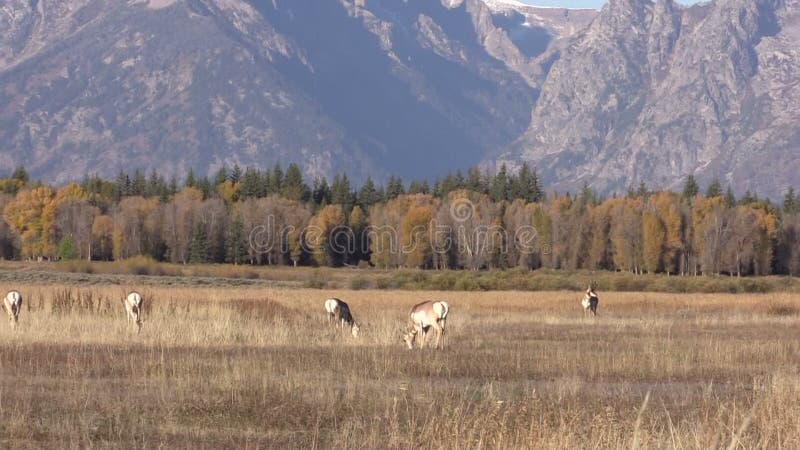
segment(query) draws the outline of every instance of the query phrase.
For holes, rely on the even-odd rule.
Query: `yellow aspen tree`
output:
[[[612,264],[611,253],[612,255],[610,238],[611,224],[611,218],[610,211],[612,203],[608,200],[598,206],[591,209],[591,221],[593,229],[590,246],[587,267],[592,270],[605,269],[611,269]]]
[[[649,211],[645,211],[642,216],[643,258],[644,269],[649,273],[657,273],[660,269],[664,248],[665,238],[666,234],[664,226],[658,216],[653,212]]]
[[[114,226],[113,219],[107,215],[101,215],[94,218],[92,226],[92,236],[98,250],[97,253],[101,259],[106,260],[112,256]]]
[[[362,259],[365,260],[369,254],[368,242],[366,241],[364,233],[368,225],[367,217],[364,211],[360,206],[356,205],[353,208],[348,219],[348,226],[351,232],[350,237],[351,241],[350,246],[351,253],[348,258],[351,264],[358,264]]]
[[[640,273],[642,269],[642,198],[633,198],[631,199],[615,199],[613,208],[611,238],[614,249],[613,261],[616,267],[623,270],[628,270],[635,273]]]
[[[721,265],[722,256],[721,252],[730,237],[730,225],[726,214],[726,209],[723,197],[716,197],[706,198],[697,194],[692,204],[692,222],[694,233],[694,249],[704,273],[719,273]]]
[[[241,184],[238,182],[234,183],[234,182],[230,180],[226,180],[217,186],[217,190],[220,196],[227,204],[231,204],[236,202],[240,199],[241,191]]]
[[[679,195],[669,192],[660,192],[652,195],[649,199],[650,204],[659,218],[664,228],[664,238],[661,264],[664,271],[669,274],[676,272],[677,256],[679,251],[683,248],[684,244],[682,236],[681,203],[681,199]]]
[[[548,215],[550,223],[550,249],[551,253],[550,262],[553,268],[564,268],[566,264],[571,246],[569,225],[569,212],[572,205],[572,201],[568,196],[554,198],[548,206]]]
[[[327,205],[319,211],[319,213],[311,219],[310,226],[307,231],[306,241],[315,260],[319,265],[336,266],[341,265],[345,252],[336,246],[337,242],[332,239],[336,229],[343,226],[345,222],[345,216],[341,205]]]
[[[536,231],[540,257],[542,266],[546,268],[553,268],[552,237],[552,224],[546,206],[540,203],[536,203],[533,212],[533,225]]]
[[[406,265],[410,267],[424,268],[429,267],[432,261],[432,245],[430,235],[430,227],[433,214],[431,208],[427,206],[415,206],[410,209],[403,220],[402,227],[402,246]]]
[[[756,221],[759,231],[756,242],[754,266],[755,275],[767,275],[771,274],[774,254],[774,247],[778,232],[778,220],[775,210],[769,207],[760,205],[755,208],[757,215]]]
[[[53,190],[48,187],[44,186],[30,190],[20,192],[15,199],[6,205],[4,212],[4,218],[11,228],[20,237],[22,256],[28,258],[50,257],[54,255],[55,249],[55,209],[52,205],[54,198]]]

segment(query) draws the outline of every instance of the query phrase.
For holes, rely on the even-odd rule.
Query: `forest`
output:
[[[270,170],[223,168],[212,178],[196,176],[191,170],[182,180],[166,179],[158,173],[120,172],[113,181],[90,175],[81,182],[58,187],[31,180],[22,166],[0,181],[0,256],[5,259],[32,260],[119,260],[143,256],[158,261],[188,264],[218,263],[262,265],[369,266],[384,268],[461,269],[477,270],[506,268],[626,271],[636,273],[758,275],[781,274],[796,275],[800,270],[800,196],[790,187],[779,205],[746,192],[739,200],[716,180],[702,190],[692,176],[686,178],[682,192],[652,191],[643,183],[620,195],[603,198],[587,187],[576,193],[546,192],[535,170],[525,165],[513,172],[502,167],[495,175],[472,167],[465,175],[458,171],[434,182],[414,181],[408,184],[394,176],[383,186],[370,179],[355,187],[346,175],[337,175],[331,183],[320,177],[307,184],[299,167],[293,164],[284,169],[279,165]]]

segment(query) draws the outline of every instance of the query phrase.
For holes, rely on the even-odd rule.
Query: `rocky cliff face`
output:
[[[452,169],[476,164],[492,149],[506,147],[526,129],[538,93],[535,55],[520,48],[500,24],[503,14],[488,8],[482,1],[384,0],[269,0],[9,0],[0,5],[0,166],[5,172],[22,163],[36,176],[56,181],[79,180],[85,173],[113,174],[120,169],[157,169],[167,175],[182,175],[190,168],[211,173],[225,163],[265,167],[277,163],[300,162],[309,177],[346,171],[356,178],[394,173],[409,177],[431,177]],[[541,34],[525,41],[545,49],[551,40],[565,36],[575,28],[556,29],[558,17],[540,23]]]
[[[798,184],[800,137],[796,124],[800,123],[800,62],[797,43],[800,31],[800,2],[793,0],[722,0],[686,8],[668,0],[612,0],[593,23],[571,41],[549,73],[532,116],[531,126],[510,152],[497,159],[513,161],[528,160],[538,164],[542,173],[559,189],[576,189],[585,182],[603,192],[622,189],[643,179],[649,186],[677,188],[691,172],[705,183],[716,177],[741,192],[747,189],[776,198],[788,184]]]
[[[298,161],[310,177],[346,171],[356,179],[393,173],[409,178],[428,178],[481,162],[534,163],[551,187],[574,191],[585,182],[602,192],[620,191],[643,180],[651,187],[677,188],[691,172],[703,183],[717,177],[740,193],[747,189],[776,198],[788,184],[800,184],[800,46],[800,0],[717,0],[686,8],[672,0],[611,0],[601,12],[530,7],[512,0],[119,0],[7,0],[0,5],[0,170],[7,172],[22,163],[37,177],[59,181],[75,180],[90,172],[110,176],[122,168],[157,169],[167,175],[182,175],[190,168],[211,174],[222,165],[260,166]]]

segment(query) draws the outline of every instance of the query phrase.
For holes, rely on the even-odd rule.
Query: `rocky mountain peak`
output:
[[[725,0],[685,7],[668,0],[614,0],[605,7],[586,32],[574,37],[550,72],[535,109],[529,129],[501,159],[505,161],[527,161],[539,166],[542,173],[558,188],[573,190],[585,182],[601,191],[621,191],[642,181],[653,187],[677,188],[689,173],[706,183],[715,178],[730,184],[738,193],[747,189],[777,198],[786,186],[799,182],[800,163],[795,156],[800,150],[800,135],[795,124],[800,122],[800,92],[800,64],[795,63],[800,27],[798,4],[777,0]]]
[[[675,4],[674,0],[657,0],[653,9],[652,20],[650,25],[647,51],[648,55],[648,61],[651,72],[651,77],[656,78],[662,76],[675,45],[680,35],[682,16],[681,9]]]
[[[594,25],[604,32],[621,33],[625,32],[646,33],[648,27],[651,19],[653,4],[652,0],[610,0],[602,9]]]

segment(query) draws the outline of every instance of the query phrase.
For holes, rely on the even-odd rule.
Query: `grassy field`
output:
[[[708,448],[800,448],[800,296],[789,294],[678,294],[602,292],[598,318],[583,318],[578,292],[458,292],[145,286],[141,291],[148,301],[141,335],[126,323],[121,302],[130,285],[16,285],[26,299],[17,330],[0,321],[0,448],[30,447],[353,448],[629,448],[641,447]],[[400,338],[407,308],[424,299],[444,299],[451,303],[446,350],[405,350]],[[364,333],[357,339],[326,326],[322,304],[327,295],[347,300]]]

